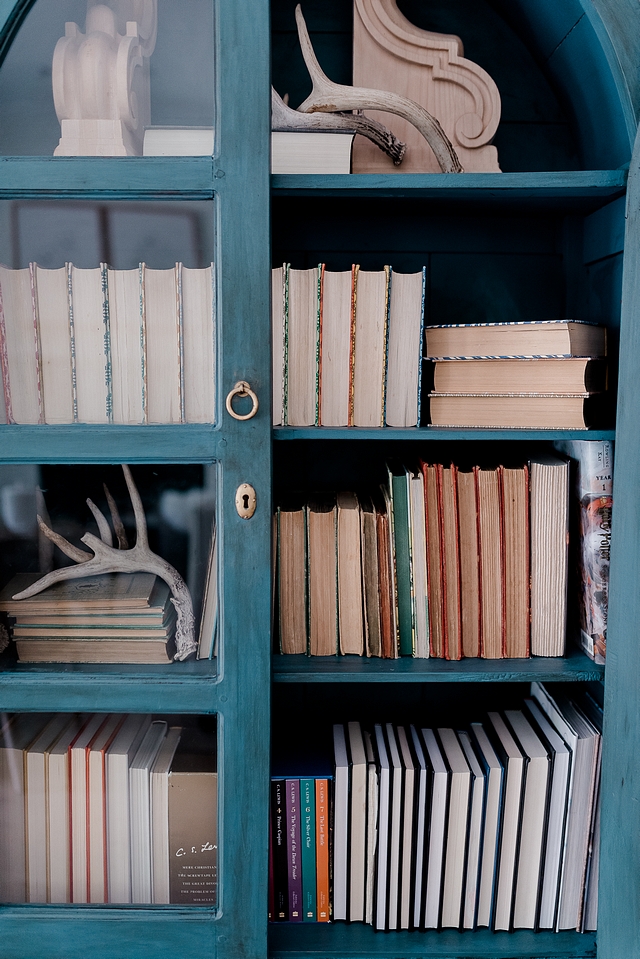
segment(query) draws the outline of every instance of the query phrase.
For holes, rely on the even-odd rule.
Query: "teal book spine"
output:
[[[300,798],[302,814],[301,818],[302,836],[302,849],[303,921],[308,922],[315,922],[317,918],[316,904],[317,900],[316,877],[316,834],[315,793],[315,779],[300,779]]]
[[[394,545],[396,565],[399,644],[400,655],[412,656],[414,652],[413,629],[409,521],[408,487],[406,475],[404,471],[399,475],[391,475],[391,488],[394,524]]]

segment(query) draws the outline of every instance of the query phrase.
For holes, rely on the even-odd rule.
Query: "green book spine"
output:
[[[391,475],[391,490],[394,519],[394,547],[396,563],[398,619],[399,633],[399,655],[413,656],[414,652],[413,631],[410,546],[409,525],[409,507],[406,475],[404,471],[399,475]]]
[[[317,917],[316,908],[317,897],[316,888],[316,844],[315,779],[300,779],[301,818],[302,858],[303,910],[303,921],[308,922],[315,922]]]

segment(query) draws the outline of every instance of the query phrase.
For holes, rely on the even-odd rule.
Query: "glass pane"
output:
[[[8,201],[0,204],[0,264],[3,321],[0,325],[0,341],[4,342],[2,422],[19,424],[110,423],[212,423],[215,418],[215,276],[213,268],[213,203],[209,201],[161,203]]]
[[[0,901],[16,903],[146,903],[215,906],[217,899],[217,778],[216,719],[212,716],[174,716],[131,714],[0,714],[0,792],[3,814],[0,824]]]
[[[116,663],[169,666],[179,671],[186,659],[212,659],[218,618],[217,540],[215,519],[217,482],[215,465],[174,466],[142,465],[133,467],[101,466],[0,465],[0,582],[0,611],[7,616],[9,643],[2,660],[5,669],[15,663]]]
[[[0,154],[11,155],[139,155],[143,153],[145,133],[151,126],[150,153],[211,154],[213,149],[214,88],[213,0],[191,0],[178,4],[169,0],[59,0],[55,3],[40,0],[27,17],[0,70]]]

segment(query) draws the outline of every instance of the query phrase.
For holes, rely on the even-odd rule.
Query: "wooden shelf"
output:
[[[304,440],[347,440],[460,441],[503,440],[519,441],[590,440],[615,440],[615,430],[542,430],[520,429],[440,428],[429,427],[397,428],[390,427],[372,428],[346,427],[273,427],[273,439],[279,441]]]
[[[202,660],[153,666],[131,665],[57,664],[28,664],[12,663],[0,668],[0,699],[4,711],[39,711],[122,712],[131,711],[134,703],[136,712],[197,713],[210,713],[216,711],[220,693],[216,661]]]
[[[319,959],[398,959],[427,959],[432,956],[447,959],[495,959],[499,957],[526,957],[530,959],[537,957],[591,957],[596,955],[595,936],[591,934],[518,931],[511,933],[496,933],[486,930],[460,932],[453,930],[425,933],[401,931],[386,933],[377,933],[369,926],[363,924],[325,923],[306,924],[274,923],[269,928],[269,959],[300,959],[312,957]]]
[[[605,668],[594,663],[578,649],[572,649],[566,657],[558,658],[533,657],[529,659],[491,660],[479,659],[463,659],[459,661],[449,661],[441,659],[419,659],[404,657],[394,660],[353,656],[309,657],[302,655],[274,655],[272,659],[272,676],[276,683],[385,683],[428,682],[432,683],[459,682],[471,683],[484,682],[578,681],[603,680]]]
[[[489,203],[494,207],[502,203],[588,211],[599,207],[624,193],[627,175],[625,170],[598,170],[538,173],[388,174],[323,175],[271,175],[272,196],[398,197],[441,199],[449,204],[457,201],[477,203]]]

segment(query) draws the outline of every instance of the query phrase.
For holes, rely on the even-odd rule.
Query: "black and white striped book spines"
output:
[[[3,388],[0,394],[0,422],[15,424],[91,424],[212,423],[215,419],[215,378],[216,362],[215,275],[213,266],[192,270],[179,263],[169,270],[151,270],[144,263],[134,270],[113,270],[105,263],[94,269],[80,269],[69,263],[56,270],[46,270],[32,262],[27,269],[15,270],[0,266],[0,364]]]
[[[389,265],[378,271],[364,271],[357,265],[346,271],[329,271],[324,264],[299,271],[286,264],[272,270],[273,410],[273,425],[343,427],[407,427],[419,425],[426,269],[410,274],[396,273]]]

